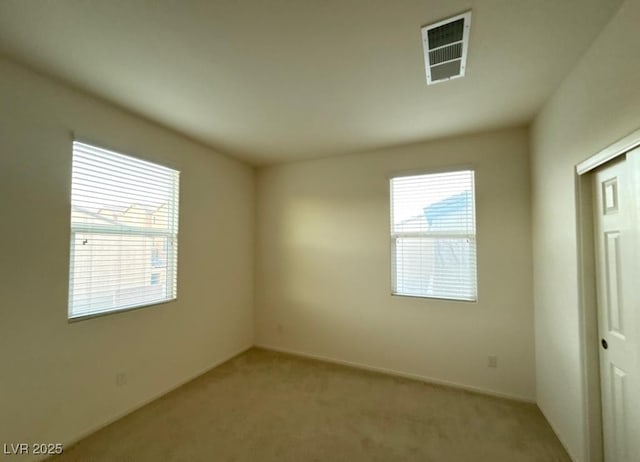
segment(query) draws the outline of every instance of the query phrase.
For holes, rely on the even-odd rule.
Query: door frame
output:
[[[577,220],[578,284],[580,335],[580,354],[583,372],[583,385],[585,392],[583,405],[586,420],[584,428],[587,462],[604,462],[602,428],[602,418],[599,357],[599,341],[597,308],[595,246],[593,227],[593,215],[592,172],[600,166],[640,146],[640,128],[576,165],[575,172],[576,204]]]

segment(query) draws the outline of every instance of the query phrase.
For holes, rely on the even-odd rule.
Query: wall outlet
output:
[[[283,334],[284,328],[282,324],[280,323],[278,323],[277,326],[277,331],[279,335],[281,335]]]
[[[116,374],[115,383],[116,381],[116,386],[121,387],[127,384],[127,376],[125,372],[121,372]]]
[[[489,355],[488,358],[488,367],[491,368],[497,368],[498,359],[496,355]]]

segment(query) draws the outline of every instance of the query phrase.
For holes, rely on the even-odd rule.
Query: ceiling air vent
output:
[[[425,26],[421,29],[424,49],[427,80],[429,85],[465,76],[465,71],[470,27],[471,11],[464,13],[430,25]]]

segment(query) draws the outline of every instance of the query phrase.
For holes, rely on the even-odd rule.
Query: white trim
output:
[[[596,154],[581,162],[576,167],[576,171],[578,175],[582,175],[615,158],[639,146],[640,146],[640,129],[639,129],[628,135],[611,145],[602,150]]]
[[[589,318],[597,308],[595,300],[590,300],[593,296],[586,291],[593,285],[593,281],[588,280],[587,274],[595,269],[595,263],[593,259],[593,238],[585,228],[592,226],[590,216],[593,206],[591,195],[586,193],[586,188],[590,188],[589,178],[584,176],[600,166],[629,152],[640,146],[640,128],[576,165],[576,211],[578,254],[578,270],[580,317],[580,354],[583,367],[583,375],[582,380],[585,392],[583,403],[583,408],[585,420],[583,427],[585,457],[587,462],[598,462],[603,459],[602,448],[602,441],[594,442],[593,435],[599,435],[602,427],[599,386],[600,374],[597,364],[593,364],[593,345],[598,342],[597,326],[593,325],[594,320]]]
[[[369,371],[405,378],[416,380],[427,383],[466,391],[489,396],[505,399],[534,404],[536,403],[535,398],[491,390],[483,388],[434,378],[417,374],[400,371],[381,367],[373,366],[362,363],[338,359],[280,347],[264,344],[254,344],[256,348],[288,354],[300,357],[312,359]]]
[[[141,304],[123,307],[106,311],[99,311],[89,312],[82,314],[72,315],[70,310],[68,316],[68,323],[70,324],[81,321],[107,316],[113,314],[131,311],[172,303],[177,301],[177,295],[172,298],[165,298],[156,300],[152,300]]]
[[[219,360],[199,371],[158,393],[154,394],[149,398],[143,400],[123,411],[117,413],[105,419],[100,423],[91,426],[81,433],[62,442],[64,448],[67,450],[83,439],[109,425],[160,398],[203,375],[228,361],[254,347],[250,343],[248,346],[244,346],[232,353],[224,356]],[[37,461],[46,459],[51,456],[45,456],[33,459]]]
[[[580,176],[575,174],[576,196],[577,248],[579,316],[580,359],[583,370],[582,383],[584,391],[582,404],[584,415],[583,425],[585,462],[603,462],[603,453],[599,359],[599,341],[597,315],[595,271],[595,248],[593,230],[593,200],[591,188],[591,175]]]

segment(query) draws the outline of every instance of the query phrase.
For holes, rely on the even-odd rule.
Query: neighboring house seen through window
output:
[[[474,170],[448,172],[396,177],[391,179],[391,235],[392,257],[392,294],[401,295],[469,301],[477,301],[475,199]]]
[[[177,295],[177,263],[179,172],[163,166],[74,141],[72,171],[69,318],[74,319],[159,303],[175,299]]]

